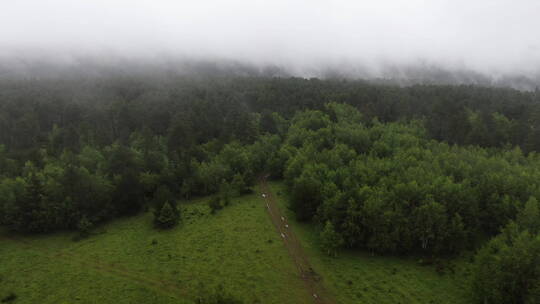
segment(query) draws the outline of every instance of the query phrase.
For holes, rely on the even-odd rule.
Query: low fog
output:
[[[403,84],[419,81],[495,84],[503,82],[519,89],[533,89],[540,81],[540,2],[533,0],[480,0],[474,1],[448,0],[308,1],[247,1],[243,0],[225,1],[107,0],[82,1],[62,0],[19,0],[2,2],[0,10],[0,76],[27,75],[50,70],[61,71],[84,65],[89,73],[107,69],[119,69],[123,66],[167,68],[181,72],[192,71],[193,66],[204,66],[208,71],[234,70],[249,74],[270,74],[276,76],[373,78],[380,79],[396,79]]]

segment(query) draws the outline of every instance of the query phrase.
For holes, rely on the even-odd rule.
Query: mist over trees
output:
[[[407,86],[420,85],[473,85],[487,87],[511,88],[523,91],[534,91],[540,89],[540,72],[524,74],[516,72],[510,73],[495,73],[481,72],[465,67],[451,67],[441,64],[423,62],[409,63],[395,63],[391,61],[378,63],[375,67],[366,64],[356,63],[328,64],[320,63],[311,67],[293,68],[289,65],[277,63],[272,64],[256,63],[230,59],[199,59],[183,56],[164,56],[160,58],[132,58],[112,55],[104,56],[96,56],[68,54],[61,56],[37,54],[33,57],[0,57],[0,80],[55,80],[78,79],[83,81],[103,78],[107,79],[127,76],[138,79],[144,79],[144,82],[167,82],[176,77],[181,77],[199,80],[220,77],[244,77],[315,78],[329,80],[343,79],[383,85]]]

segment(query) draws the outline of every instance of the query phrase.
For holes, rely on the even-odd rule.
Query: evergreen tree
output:
[[[171,204],[170,205],[168,201],[163,204],[163,206],[160,211],[158,216],[155,219],[155,223],[157,227],[164,229],[169,229],[173,227],[178,224],[180,216],[180,215],[177,209],[172,207]]]
[[[330,256],[337,256],[337,251],[344,243],[343,237],[339,233],[335,231],[333,224],[329,221],[327,221],[322,232],[320,233],[322,247],[326,254]]]

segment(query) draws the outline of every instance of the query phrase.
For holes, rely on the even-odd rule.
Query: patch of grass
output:
[[[261,199],[256,195],[249,195],[233,200],[231,205],[212,216],[206,203],[207,197],[183,203],[183,222],[177,227],[168,231],[159,231],[152,228],[152,215],[147,213],[114,221],[101,227],[107,231],[76,242],[71,241],[72,232],[37,236],[16,236],[17,240],[1,238],[10,234],[0,232],[0,274],[2,281],[0,285],[0,297],[11,292],[17,295],[16,303],[116,303],[192,303],[201,296],[220,288],[230,295],[247,303],[310,303],[311,299],[297,273],[294,265],[267,215]]]
[[[303,245],[313,267],[323,278],[324,284],[333,295],[337,303],[390,304],[403,303],[411,304],[418,303],[471,303],[467,286],[469,262],[465,257],[451,261],[454,266],[454,273],[447,271],[442,275],[438,273],[435,265],[423,266],[418,263],[418,258],[407,258],[383,256],[373,256],[369,253],[358,251],[341,251],[336,259],[327,256],[320,250],[319,237],[319,231],[313,225],[296,222],[293,213],[287,209],[287,197],[283,183],[272,181],[269,185],[273,193],[282,193],[282,196],[275,196],[278,203],[288,218],[289,222]]]

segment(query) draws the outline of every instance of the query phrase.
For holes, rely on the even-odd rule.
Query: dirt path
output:
[[[281,213],[275,198],[268,185],[265,178],[260,178],[260,192],[265,196],[261,196],[265,203],[265,206],[274,225],[277,231],[280,235],[288,251],[290,256],[293,260],[300,276],[305,283],[308,291],[313,299],[314,303],[321,303],[330,304],[334,303],[329,294],[325,289],[322,283],[322,278],[313,270],[303,249],[300,242],[293,232],[285,216]]]

